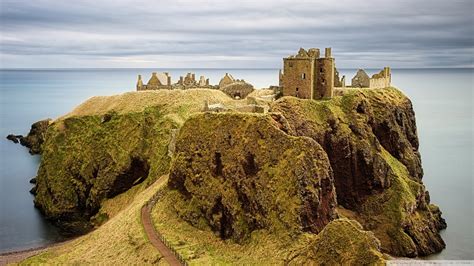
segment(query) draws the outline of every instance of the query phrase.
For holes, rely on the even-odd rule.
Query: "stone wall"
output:
[[[313,83],[314,67],[314,59],[310,58],[283,58],[284,64],[284,68],[282,80],[280,85],[283,89],[283,96],[293,96],[301,98],[310,99],[312,98]]]
[[[391,86],[391,77],[390,68],[388,67],[383,67],[385,68],[378,73],[373,75],[371,79],[370,80],[369,87],[372,88],[386,88]]]
[[[370,85],[370,79],[366,72],[362,69],[359,69],[354,77],[352,78],[351,83],[351,87],[368,88]]]

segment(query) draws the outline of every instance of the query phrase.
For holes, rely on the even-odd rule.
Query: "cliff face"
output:
[[[437,207],[431,204],[421,180],[423,174],[418,146],[414,113],[409,99],[396,89],[351,90],[343,96],[327,101],[311,101],[292,98],[284,98],[272,104],[272,111],[279,112],[286,118],[292,131],[298,136],[307,136],[318,142],[327,153],[334,173],[335,183],[338,203],[355,214],[355,218],[368,230],[372,230],[381,241],[383,250],[397,256],[408,256],[427,255],[442,250],[445,245],[438,232],[446,226]]]
[[[227,113],[206,113],[191,117],[182,127],[176,143],[176,154],[171,167],[169,184],[171,189],[176,189],[181,193],[184,203],[174,206],[181,217],[196,226],[204,228],[208,226],[223,238],[231,238],[239,242],[247,239],[252,231],[259,229],[282,230],[293,232],[302,230],[317,233],[331,220],[336,217],[335,213],[336,201],[332,173],[327,156],[319,144],[309,138],[291,136],[278,128],[282,126],[269,115]]]
[[[141,92],[108,97],[95,97],[79,106],[71,113],[51,123],[44,134],[44,142],[42,146],[42,158],[37,177],[35,205],[50,219],[56,222],[71,233],[81,233],[91,228],[90,218],[97,213],[104,199],[111,198],[146,180],[147,184],[169,171],[170,154],[168,148],[173,133],[191,113],[201,111],[204,100],[215,101],[225,101],[230,99],[224,93],[207,90],[185,92],[177,91]]]

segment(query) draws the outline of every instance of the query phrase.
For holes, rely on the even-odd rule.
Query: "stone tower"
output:
[[[283,59],[283,72],[280,71],[280,87],[282,87],[283,96],[293,96],[306,99],[317,99],[330,98],[333,96],[335,67],[335,61],[331,54],[331,48],[326,48],[324,57],[320,59],[320,49],[312,48],[307,51],[301,47],[297,55],[287,57]]]

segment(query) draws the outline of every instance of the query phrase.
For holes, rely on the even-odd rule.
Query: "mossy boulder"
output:
[[[306,137],[295,137],[280,129],[282,125],[270,115],[231,113],[205,113],[192,116],[181,128],[176,144],[176,152],[171,167],[169,184],[170,188],[179,192],[182,198],[174,207],[183,219],[200,228],[210,228],[223,239],[231,238],[238,242],[245,241],[255,229],[267,229],[273,232],[283,232],[287,234],[304,231],[316,233],[323,229],[326,224],[336,217],[335,211],[336,203],[332,171],[326,153],[316,141]]]
[[[328,100],[316,101],[285,97],[273,103],[271,107],[273,112],[280,112],[289,124],[289,132],[293,132],[297,136],[307,136],[319,142],[328,155],[334,174],[338,204],[356,213],[356,219],[368,230],[374,231],[375,235],[381,240],[382,250],[397,256],[418,256],[439,252],[445,245],[438,232],[446,226],[439,210],[429,203],[429,198],[421,180],[423,174],[418,146],[415,118],[410,100],[398,90],[394,88],[384,89],[355,89],[347,90],[344,95]]]
[[[363,230],[362,226],[356,221],[344,218],[331,221],[316,237],[309,242],[306,248],[302,250],[291,259],[288,263],[297,265],[306,264],[311,260],[311,264],[320,265],[385,265],[385,258],[380,249],[380,242],[372,232]]]

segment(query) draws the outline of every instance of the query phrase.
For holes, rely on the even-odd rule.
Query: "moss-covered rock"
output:
[[[291,131],[298,136],[308,136],[320,143],[328,155],[334,174],[338,203],[356,213],[356,219],[368,230],[374,231],[376,236],[381,240],[383,250],[397,256],[408,256],[427,255],[442,250],[445,245],[438,232],[446,225],[441,217],[439,210],[429,206],[429,198],[421,181],[422,173],[414,113],[409,99],[396,89],[372,89],[348,90],[344,95],[323,101],[302,100],[290,97],[286,97],[272,104],[272,111],[281,113],[287,120]]]
[[[197,227],[204,228],[209,227],[223,238],[230,238],[242,243],[255,229],[269,229],[275,232],[295,233],[305,231],[317,233],[331,220],[335,217],[336,202],[335,198],[332,173],[327,156],[319,144],[310,138],[290,136],[279,128],[281,125],[269,115],[229,113],[206,113],[192,116],[181,128],[176,144],[176,154],[172,163],[169,182],[170,188],[179,191],[183,200],[178,201],[174,207],[181,217]]]
[[[146,180],[145,185],[152,183],[156,178],[168,172],[170,159],[168,145],[173,136],[175,129],[179,128],[191,113],[201,111],[204,101],[228,101],[229,97],[220,91],[210,90],[194,90],[189,92],[175,91],[137,92],[108,97],[95,97],[82,104],[71,113],[50,124],[44,137],[41,163],[38,171],[35,204],[49,219],[56,221],[68,231],[75,233],[79,233],[90,228],[89,220],[99,209],[104,199],[111,198]]]
[[[376,238],[372,232],[364,231],[359,223],[353,220],[344,218],[332,221],[313,239],[310,242],[306,248],[300,251],[288,263],[298,265],[309,263],[310,260],[313,264],[320,265],[385,265],[385,259],[380,250],[380,241]]]

